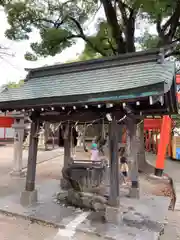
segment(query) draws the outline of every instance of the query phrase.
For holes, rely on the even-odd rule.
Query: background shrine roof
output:
[[[114,57],[74,63],[49,66],[35,69],[28,69],[29,72],[25,81],[25,84],[19,88],[5,90],[0,93],[0,102],[22,101],[43,98],[84,95],[89,95],[95,93],[104,93],[150,86],[160,83],[162,83],[162,91],[167,92],[171,86],[175,76],[175,66],[174,62],[166,61],[161,62],[161,58],[160,50],[146,51],[130,54],[125,54]]]

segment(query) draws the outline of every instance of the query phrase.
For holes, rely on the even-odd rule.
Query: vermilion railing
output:
[[[12,117],[6,116],[0,116],[0,128],[11,128],[12,124],[13,124],[14,120]]]

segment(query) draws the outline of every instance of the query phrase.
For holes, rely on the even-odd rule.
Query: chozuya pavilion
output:
[[[112,57],[80,62],[48,66],[34,69],[28,69],[28,74],[25,83],[22,87],[15,89],[9,89],[1,92],[0,99],[0,111],[22,111],[28,113],[32,121],[31,126],[30,141],[25,191],[21,194],[22,202],[27,201],[33,201],[37,199],[37,192],[35,188],[36,164],[38,137],[38,133],[40,125],[43,121],[56,122],[62,122],[66,128],[64,164],[67,168],[70,157],[70,139],[68,134],[70,127],[75,124],[90,122],[98,123],[98,120],[103,120],[109,123],[110,169],[110,186],[109,203],[112,205],[117,205],[119,200],[119,180],[117,132],[117,127],[121,127],[121,125],[126,125],[130,138],[130,157],[132,161],[131,173],[132,189],[138,189],[137,157],[136,128],[138,123],[147,115],[156,116],[169,115],[177,113],[177,108],[175,78],[175,63],[171,61],[166,60],[166,49],[156,49],[152,50],[126,54]],[[17,115],[16,122],[17,130],[20,123]],[[107,119],[107,114],[111,116],[111,119]],[[17,137],[16,141],[20,141]]]

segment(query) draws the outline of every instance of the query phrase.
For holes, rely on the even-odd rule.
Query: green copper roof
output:
[[[64,96],[81,95],[89,95],[95,93],[104,93],[114,91],[119,91],[129,89],[133,89],[158,83],[164,83],[164,92],[167,92],[170,88],[172,84],[173,79],[175,75],[175,66],[173,62],[166,61],[163,63],[157,63],[156,61],[151,62],[144,62],[128,64],[121,65],[117,63],[116,66],[101,67],[96,69],[92,69],[88,70],[88,68],[79,70],[80,71],[68,72],[50,75],[46,74],[43,78],[43,69],[42,72],[42,76],[38,77],[35,75],[28,79],[22,87],[15,89],[9,89],[1,92],[0,97],[0,102],[6,102],[20,100],[30,100],[40,98],[44,98]]]

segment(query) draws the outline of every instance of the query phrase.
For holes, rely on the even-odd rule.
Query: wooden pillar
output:
[[[139,196],[139,180],[138,175],[139,177],[138,168],[138,158],[137,160],[138,154],[139,142],[137,142],[136,134],[137,128],[137,126],[134,120],[130,118],[128,118],[127,123],[128,133],[130,140],[130,154],[129,158],[130,162],[130,177],[132,185],[131,189],[130,190],[130,197],[133,197],[138,198]]]
[[[49,122],[45,122],[44,125],[44,143],[45,151],[49,150],[48,149],[48,145],[47,143],[48,141],[49,133],[50,123]]]
[[[149,128],[148,133],[148,152],[152,151],[151,150],[151,130]]]
[[[30,141],[28,157],[27,178],[26,176],[26,191],[34,191],[35,187],[35,181],[36,169],[37,153],[39,132],[39,120],[35,119],[31,124]]]
[[[63,132],[64,146],[64,166],[62,167],[67,168],[70,162],[71,156],[71,130],[70,132],[71,128],[71,125],[68,123],[65,127],[64,134]],[[67,180],[62,177],[60,181],[60,185],[62,189],[66,190],[70,187],[68,182],[67,181]]]
[[[148,150],[148,131],[145,131],[145,148],[147,152]]]
[[[170,117],[168,116],[163,116],[162,124],[161,129],[160,136],[160,140],[158,150],[156,161],[155,171],[155,175],[158,176],[162,176],[165,165],[165,161],[167,149],[167,145],[168,146],[171,133],[171,126],[172,122]]]
[[[157,128],[156,133],[156,155],[158,151],[158,136],[159,132]]]
[[[137,153],[138,170],[141,171],[143,171],[147,163],[146,162],[145,149],[144,132],[144,121],[142,120],[139,124],[138,122],[137,131],[137,140],[139,141]]]
[[[109,125],[109,141],[110,159],[110,187],[109,200],[109,204],[112,206],[118,206],[119,204],[119,168],[118,149],[118,137],[117,124],[115,119],[113,119],[111,123]]]
[[[71,155],[71,128],[70,124],[67,124],[66,127],[64,135],[64,167],[67,167],[70,161]]]
[[[20,201],[22,205],[32,205],[32,204],[37,202],[37,191],[35,188],[35,184],[36,166],[37,155],[38,143],[38,136],[40,124],[38,119],[36,117],[31,124],[30,140],[28,158],[28,163],[26,180],[25,192],[24,190],[21,194]]]

